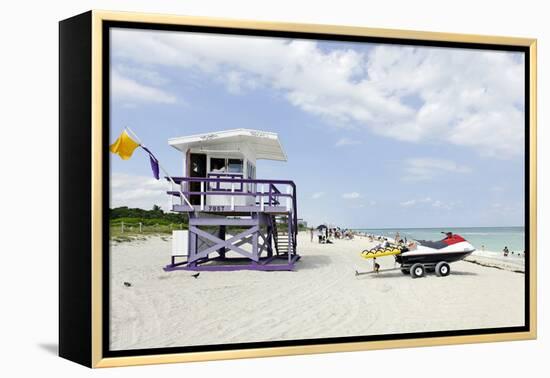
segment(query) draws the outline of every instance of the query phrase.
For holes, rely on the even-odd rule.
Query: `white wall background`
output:
[[[0,374],[7,377],[37,375],[76,376],[187,376],[315,376],[419,376],[432,377],[485,376],[498,377],[543,376],[549,370],[547,364],[550,348],[547,298],[549,285],[548,239],[544,238],[550,226],[550,206],[547,195],[549,175],[546,168],[550,153],[545,148],[549,138],[547,126],[549,112],[550,32],[545,2],[532,0],[500,1],[459,0],[451,1],[406,0],[362,1],[335,0],[310,2],[291,0],[246,1],[180,0],[150,1],[141,0],[41,2],[21,1],[3,2],[1,27],[0,131],[2,166],[0,191],[2,195],[0,262]],[[92,8],[310,23],[321,23],[449,32],[534,37],[539,39],[539,138],[539,339],[535,341],[408,349],[171,365],[102,370],[93,372],[55,356],[57,337],[57,272],[58,118],[58,21]]]

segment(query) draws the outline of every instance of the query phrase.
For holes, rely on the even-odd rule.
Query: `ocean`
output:
[[[450,231],[460,235],[466,239],[478,250],[482,250],[483,245],[485,251],[500,252],[506,245],[510,251],[521,252],[525,251],[525,232],[524,227],[459,227],[455,228],[414,228],[392,229],[357,229],[357,231],[365,232],[371,234],[387,236],[393,238],[398,230],[402,238],[404,235],[408,239],[439,240],[443,238],[442,231]]]

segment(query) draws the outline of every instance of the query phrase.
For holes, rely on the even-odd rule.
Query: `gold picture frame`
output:
[[[536,169],[537,79],[537,39],[372,28],[364,27],[286,23],[138,13],[116,12],[94,10],[60,23],[60,70],[61,186],[62,190],[60,207],[61,239],[68,238],[69,231],[78,236],[86,233],[89,244],[75,246],[76,241],[60,242],[60,355],[64,357],[91,367],[106,367],[275,356],[458,344],[535,339],[537,334],[537,294],[536,232],[537,174]],[[104,355],[104,310],[108,302],[103,292],[104,274],[104,181],[104,103],[103,80],[106,61],[104,51],[105,25],[111,21],[141,25],[177,25],[291,33],[309,33],[317,35],[350,36],[430,43],[449,43],[525,47],[529,59],[527,83],[529,103],[525,110],[529,115],[529,153],[527,157],[529,164],[529,192],[525,194],[529,207],[529,234],[525,237],[529,242],[528,297],[528,330],[518,332],[473,334],[435,337],[270,347],[161,354],[152,354],[108,357]],[[89,127],[78,125],[83,129],[78,136],[83,143],[88,143],[90,149],[85,151],[90,163],[90,170],[82,173],[80,188],[90,193],[90,199],[82,205],[89,223],[76,224],[64,216],[64,210],[78,194],[66,187],[71,163],[63,163],[75,150],[66,147],[78,131],[67,131],[69,123],[89,121]],[[71,74],[68,59],[89,69],[89,77],[83,80],[81,71]],[[83,96],[62,94],[74,85],[75,80],[80,83]],[[86,114],[70,115],[68,108],[73,107],[77,100]],[[86,306],[74,309],[77,294]],[[77,337],[84,345],[79,353],[74,350],[78,344]],[[82,257],[74,257],[81,250],[87,250]],[[70,325],[69,319],[81,319]],[[86,49],[86,54],[82,55],[80,49]],[[75,54],[80,56],[75,62]]]

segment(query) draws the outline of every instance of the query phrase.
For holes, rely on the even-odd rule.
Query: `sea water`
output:
[[[442,232],[450,231],[460,235],[470,242],[478,251],[502,252],[506,245],[510,252],[521,252],[525,251],[525,232],[524,227],[459,227],[455,228],[447,228],[443,229],[437,228],[372,229],[358,229],[357,231],[394,238],[398,230],[400,235],[408,239],[433,240],[441,240],[444,236]]]

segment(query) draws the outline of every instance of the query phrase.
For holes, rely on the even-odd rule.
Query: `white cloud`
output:
[[[126,78],[131,77],[141,82],[149,84],[153,86],[162,86],[167,84],[171,81],[156,71],[139,67],[130,66],[125,64],[116,64],[113,70]]]
[[[356,192],[351,192],[349,193],[343,193],[342,196],[343,199],[356,199],[361,198],[361,197],[360,193]]]
[[[325,194],[325,192],[316,192],[312,194],[311,198],[314,199],[318,199],[324,196]]]
[[[229,71],[219,78],[225,84],[226,88],[230,93],[237,94],[241,94],[249,90],[256,88],[258,85],[257,81],[238,71]]]
[[[131,103],[135,101],[140,102],[148,102],[172,104],[176,102],[176,97],[173,95],[159,88],[140,83],[137,81],[124,76],[116,70],[113,70],[111,76],[111,91],[113,99],[123,101],[128,101]]]
[[[421,105],[412,118],[402,122],[389,123],[382,133],[402,140],[443,142],[475,148],[479,153],[496,157],[507,157],[516,156],[523,152],[523,101],[524,91],[523,78],[524,62],[512,53],[436,48],[399,48],[392,45],[376,49],[369,62],[369,74],[384,93],[393,94],[404,102],[411,97]]]
[[[428,206],[436,209],[449,210],[453,209],[456,206],[456,202],[446,202],[439,200],[435,200],[430,197],[426,197],[424,198],[407,200],[400,203],[401,207],[409,208],[422,206],[424,207]]]
[[[439,200],[435,200],[437,201],[432,202],[432,207],[445,210],[451,210],[456,207],[454,206],[456,205],[455,202],[444,202]]]
[[[349,208],[356,209],[360,209],[368,207],[372,207],[376,206],[377,202],[373,200],[366,202],[364,202],[350,201],[348,207]]]
[[[230,92],[239,93],[250,88],[265,87],[278,91],[293,105],[307,112],[329,120],[337,127],[364,128],[383,136],[413,143],[444,143],[472,148],[482,155],[503,158],[518,156],[523,153],[524,63],[517,53],[476,50],[378,45],[365,52],[345,48],[327,50],[314,41],[182,33],[129,30],[116,30],[112,36],[114,57],[149,66],[160,65],[176,67],[208,74],[215,80],[222,80]]]
[[[520,202],[519,203],[511,202],[502,203],[498,202],[494,202],[489,205],[489,211],[490,211],[499,216],[508,217],[513,214],[520,214],[523,218],[524,210],[524,204]]]
[[[437,201],[432,202],[432,206],[435,207],[439,208],[444,206],[444,203],[439,200],[435,200]]]
[[[138,176],[129,174],[115,173],[111,173],[111,197],[110,206],[111,208],[123,206],[127,206],[133,208],[151,209],[155,205],[159,205],[165,211],[171,210],[170,205],[170,198],[166,192],[168,188],[167,182],[163,180],[157,180],[152,177]]]
[[[406,201],[400,203],[400,206],[405,207],[412,207],[420,204],[431,203],[432,201],[433,200],[429,197],[425,197],[427,198],[417,199],[413,199]]]
[[[358,145],[362,143],[360,141],[345,137],[344,137],[342,138],[341,138],[336,142],[335,147],[340,147],[354,145]]]
[[[405,161],[405,174],[402,179],[405,181],[424,181],[431,180],[446,173],[461,174],[465,174],[471,172],[470,168],[466,166],[457,164],[457,163],[450,160],[429,158],[413,158]]]

